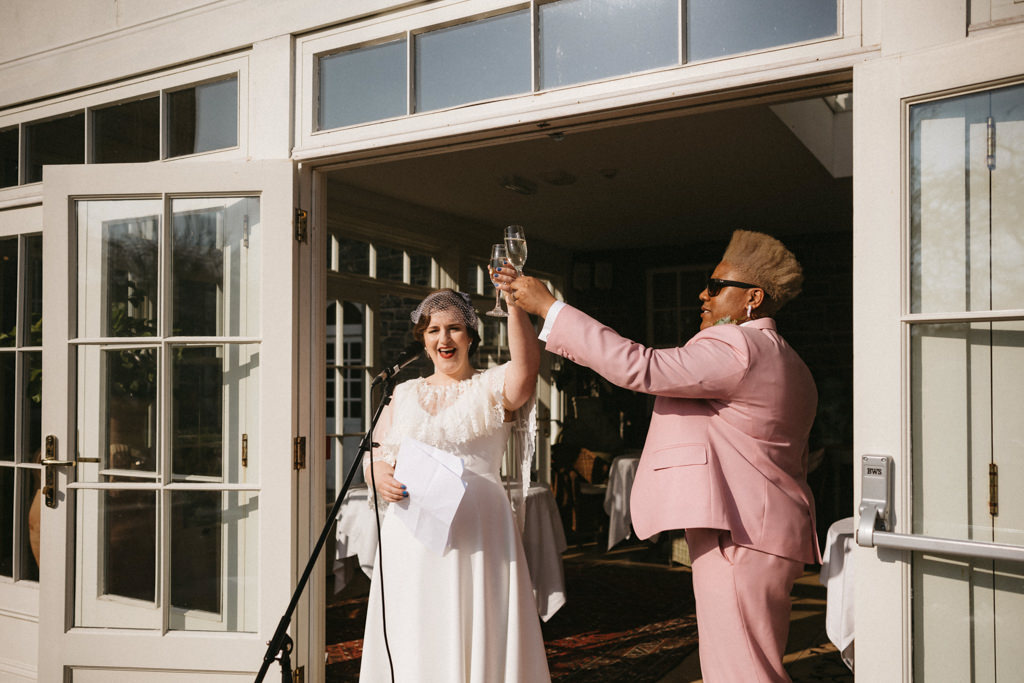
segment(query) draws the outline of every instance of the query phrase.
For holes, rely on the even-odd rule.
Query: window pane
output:
[[[201,85],[167,94],[167,119],[169,156],[174,157],[233,147],[238,145],[238,98],[237,77],[225,80]]]
[[[402,40],[324,56],[319,59],[319,96],[318,129],[329,129],[407,114],[407,68],[406,41]]]
[[[12,577],[14,564],[14,482],[15,468],[0,466],[0,576]]]
[[[338,238],[339,254],[339,272],[365,275],[369,275],[369,243],[347,238]]]
[[[686,29],[687,61],[702,60],[836,35],[838,18],[837,0],[760,0],[753,2],[746,0],[688,0]]]
[[[7,347],[17,346],[17,321],[16,317],[17,309],[18,283],[18,238],[0,239],[0,346]]]
[[[174,352],[174,389],[170,399],[174,402],[174,430],[172,448],[175,477],[201,476],[219,479],[224,471],[222,436],[224,425],[224,372],[223,351],[220,347],[202,348],[177,347]]]
[[[381,279],[402,282],[404,277],[404,252],[399,249],[395,249],[384,246],[378,246],[376,250],[376,278]]]
[[[1021,308],[1024,289],[1024,233],[1020,228],[1024,205],[1024,85],[912,106],[910,143],[911,235],[911,312],[1000,310]],[[988,157],[987,148],[990,128],[994,134],[994,156]]]
[[[43,181],[43,166],[49,164],[82,164],[85,160],[85,147],[84,112],[62,118],[24,126],[27,175],[25,181],[29,183]]]
[[[147,337],[156,334],[156,305],[158,293],[157,260],[161,204],[159,200],[97,200],[77,202],[78,260],[78,336],[93,337]]]
[[[481,284],[481,269],[479,265],[471,264],[465,267],[464,276],[464,281],[461,288],[465,292],[473,294],[484,294]]]
[[[23,580],[39,581],[40,526],[40,514],[42,503],[42,497],[40,489],[40,469],[20,469],[21,482],[20,545],[18,552],[20,560],[19,578]]]
[[[678,64],[678,0],[561,0],[539,6],[540,38],[540,88],[545,89]]]
[[[69,494],[76,500],[75,528],[76,565],[74,570],[75,584],[75,626],[157,629],[162,625],[157,586],[158,493],[148,490],[76,490]],[[135,479],[110,477],[110,483],[137,483]]]
[[[42,346],[42,307],[43,285],[42,242],[41,234],[22,238],[25,246],[23,283],[25,300],[25,316],[28,327],[26,336],[20,341],[27,346]]]
[[[14,186],[18,184],[19,159],[18,154],[18,128],[14,127],[0,131],[0,187]]]
[[[132,470],[152,473],[156,471],[156,407],[157,385],[157,350],[152,348],[127,348],[120,350],[103,350],[102,360],[106,370],[105,402],[107,407],[106,420],[100,426],[106,429],[106,446],[101,452],[107,456],[107,467],[113,470]],[[94,403],[97,396],[80,389],[79,403]],[[85,350],[89,359],[94,355]],[[87,367],[79,370],[88,372]]]
[[[92,137],[93,163],[126,163],[147,162],[159,159],[159,97],[155,96],[138,101],[125,103],[92,111]]]
[[[13,462],[15,449],[15,406],[17,397],[15,380],[16,376],[16,354],[12,352],[0,353],[0,460]]]
[[[432,259],[428,255],[410,252],[410,284],[425,286],[431,286]]]
[[[42,352],[24,352],[21,354],[23,377],[22,383],[23,397],[21,418],[22,424],[21,434],[22,438],[22,447],[21,462],[36,463],[40,462],[40,453],[42,444],[41,425]]]
[[[170,495],[170,602],[172,606],[170,624],[172,630],[253,632],[257,630],[258,528],[259,499],[255,494],[246,492],[191,491],[173,491]]]
[[[186,336],[248,336],[257,334],[259,329],[260,239],[260,214],[258,197],[208,198],[178,199],[172,201],[172,241],[173,319],[172,334]]]
[[[151,491],[125,490],[108,490],[99,493],[103,501],[104,545],[101,595],[127,597],[150,602],[156,602],[156,494]]]
[[[213,347],[172,347],[173,392],[172,396],[173,430],[172,434],[173,470],[175,479],[199,478],[206,480],[240,482],[253,479],[246,474],[258,470],[258,442],[252,425],[256,425],[259,356],[255,346],[239,345],[226,345]]]
[[[425,111],[531,91],[531,46],[529,10],[523,10],[421,34],[415,38],[416,60],[416,111]]]

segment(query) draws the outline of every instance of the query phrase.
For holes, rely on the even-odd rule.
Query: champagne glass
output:
[[[507,256],[512,265],[522,274],[522,269],[527,259],[527,246],[525,230],[522,225],[510,225],[505,228],[505,235],[504,240],[507,252]]]
[[[506,248],[504,244],[493,244],[491,250],[490,265],[493,271],[506,265],[506,261],[508,256]],[[507,317],[507,313],[502,309],[500,301],[501,292],[498,288],[497,284],[492,278],[492,284],[495,288],[495,307],[491,310],[487,311],[486,315],[493,317]]]

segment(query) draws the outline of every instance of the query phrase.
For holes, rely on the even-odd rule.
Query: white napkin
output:
[[[406,525],[410,532],[429,549],[440,556],[447,550],[450,530],[453,518],[465,492],[466,483],[462,478],[464,464],[457,456],[411,438],[405,438],[400,446],[394,477],[407,487],[408,497],[394,505],[394,514]]]

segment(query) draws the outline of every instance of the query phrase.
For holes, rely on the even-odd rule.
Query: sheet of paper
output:
[[[412,534],[428,548],[440,556],[447,550],[452,520],[465,492],[466,483],[462,478],[464,464],[457,456],[410,438],[405,438],[398,451],[395,478],[407,487],[409,497],[394,505],[394,514],[405,524]]]

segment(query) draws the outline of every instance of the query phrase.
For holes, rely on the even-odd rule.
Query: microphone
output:
[[[414,341],[405,348],[399,355],[395,363],[378,373],[372,381],[371,388],[385,381],[390,380],[396,376],[400,371],[420,357],[424,350],[423,346],[420,342]]]

